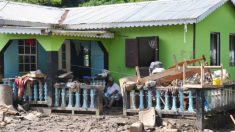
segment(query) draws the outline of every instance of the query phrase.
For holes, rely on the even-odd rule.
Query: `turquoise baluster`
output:
[[[194,112],[193,103],[193,99],[192,90],[189,90],[189,104],[188,111],[190,112]]]
[[[206,90],[207,91],[203,90],[206,91],[204,93],[205,95],[204,108],[206,112],[209,111],[209,107],[208,98],[208,91]]]
[[[172,95],[172,109],[170,110],[177,111],[176,100],[176,96]]]
[[[13,99],[16,100],[18,91],[16,83],[13,83]]]
[[[44,88],[44,100],[47,101],[48,91],[47,83],[45,81]]]
[[[90,96],[91,100],[90,107],[92,109],[94,109],[94,99],[95,93],[93,88],[91,88],[90,91]]]
[[[37,87],[37,83],[35,81],[34,84],[34,101],[37,101],[38,95]]]
[[[59,105],[59,95],[58,88],[55,88],[55,107],[58,107]]]
[[[62,100],[61,103],[61,107],[64,108],[66,106],[65,101],[65,87],[62,88],[61,96]]]
[[[73,93],[70,87],[69,90],[69,99],[68,108],[71,109],[72,109],[73,103]]]
[[[184,96],[183,89],[181,89],[179,90],[180,100],[180,111],[184,111]]]
[[[43,82],[39,81],[39,100],[42,101],[43,99],[43,92],[42,83]]]
[[[131,90],[130,94],[131,100],[131,107],[129,108],[133,109],[136,109],[135,100],[135,90]]]
[[[155,94],[156,98],[156,105],[155,109],[157,110],[161,110],[161,104],[160,100],[161,102],[160,98],[161,98],[160,92],[157,88],[156,91],[156,96]]]
[[[86,92],[88,92],[86,88],[84,89],[83,90],[83,106],[82,107],[85,111],[87,108],[87,97],[88,93]]]
[[[139,110],[143,110],[144,108],[144,99],[143,101],[144,95],[144,90],[142,88],[140,91],[139,100],[140,98]]]
[[[32,101],[32,97],[33,99],[32,94],[32,89],[30,83],[31,82],[27,82],[27,87],[29,91],[29,95],[28,96],[29,101]]]
[[[165,91],[165,103],[164,110],[169,110],[169,96],[167,91]]]
[[[152,89],[148,88],[148,108],[152,107]]]
[[[80,106],[80,95],[79,90],[77,90],[75,95],[76,97],[76,101],[75,108],[78,110]]]

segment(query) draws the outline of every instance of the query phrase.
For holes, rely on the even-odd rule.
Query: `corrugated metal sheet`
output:
[[[54,24],[59,24],[67,29],[78,30],[106,29],[111,28],[139,27],[148,26],[171,25],[184,24],[188,24],[197,23],[201,21],[219,7],[229,0],[162,0],[143,2],[123,4],[109,5],[100,6],[92,7],[82,7],[62,9],[58,8],[29,4],[12,2],[4,1],[0,0],[0,25],[32,26],[51,26]],[[235,0],[231,0],[231,1],[235,3]],[[70,10],[66,13],[65,10]]]
[[[5,34],[26,34],[37,35],[41,35],[47,30],[48,30],[47,28],[43,27],[0,27],[0,33]]]
[[[110,32],[106,31],[100,31],[102,30],[96,31],[83,31],[65,30],[53,29],[49,29],[46,27],[18,27],[13,26],[9,27],[0,27],[0,33],[5,34],[17,34],[34,35],[47,35],[49,34],[61,36],[75,36],[91,38],[105,38],[107,39],[114,38],[114,34]]]
[[[93,7],[89,7],[67,8],[70,10],[64,23],[70,29],[100,29],[112,28],[135,27],[149,26],[166,25],[172,25],[181,24],[196,23],[201,21],[216,9],[229,0],[159,0],[157,1],[142,2],[136,3],[122,4],[99,6]]]
[[[19,26],[21,21],[29,24],[28,26],[33,23],[52,24],[58,24],[58,22],[63,14],[65,10],[63,9],[51,7],[36,5],[32,4],[20,3],[5,1],[0,1],[0,17],[1,23],[10,24],[16,25],[18,21]],[[16,22],[15,24],[12,22]]]

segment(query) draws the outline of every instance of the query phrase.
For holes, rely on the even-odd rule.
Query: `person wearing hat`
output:
[[[105,103],[104,107],[107,108],[111,108],[114,102],[120,100],[121,98],[120,88],[118,84],[116,82],[115,84],[113,78],[109,77],[108,82],[107,80],[107,85],[106,90],[104,94]]]

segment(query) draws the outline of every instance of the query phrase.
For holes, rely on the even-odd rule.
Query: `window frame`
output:
[[[26,73],[28,72],[37,70],[38,66],[37,67],[38,63],[38,59],[37,57],[38,53],[38,43],[36,39],[32,39],[35,43],[35,45],[34,46],[30,45],[28,45],[27,46],[26,41],[30,39],[21,39],[23,40],[18,40],[18,69],[19,73]],[[29,53],[26,53],[26,48],[29,48]],[[32,48],[35,48],[35,53],[32,53]],[[27,63],[25,57],[28,57],[29,59]],[[35,59],[33,63],[32,62],[32,57],[36,58]],[[24,49],[23,50],[23,51],[21,54],[20,51],[21,49],[20,48]],[[29,69],[26,69],[26,65],[30,66],[29,67]],[[34,65],[35,69],[32,68],[32,65]],[[23,66],[23,71],[21,67],[21,66]],[[21,60],[20,58],[22,57],[23,59]],[[23,44],[20,44],[21,43]]]
[[[210,65],[212,65],[216,66],[220,65],[220,56],[221,52],[220,54],[221,45],[220,32],[211,32],[210,35]],[[212,38],[214,34],[215,36],[216,34],[216,44],[212,42],[213,38]],[[215,47],[216,45],[215,52],[216,52],[215,55],[212,56],[212,54],[215,54],[212,52],[212,48]],[[215,60],[215,62],[212,61]]]
[[[235,33],[230,33],[229,36],[229,66],[233,66],[234,68],[235,64]],[[232,37],[234,37],[234,39],[232,42]],[[233,53],[230,52],[233,50]],[[233,45],[232,47],[232,43],[233,41]],[[233,60],[233,62],[230,61]]]
[[[127,39],[125,41],[125,61],[126,67],[133,67],[137,66],[142,67],[149,67],[150,63],[149,65],[143,64],[145,63],[141,64],[139,63],[143,62],[140,60],[141,53],[140,49],[141,41],[144,42],[146,40],[156,40],[156,46],[154,50],[153,48],[152,56],[152,60],[150,61],[159,61],[159,36],[145,36],[141,37],[137,37],[132,39],[133,38]],[[149,43],[148,43],[150,47],[152,46],[154,46]],[[142,52],[144,52],[143,50]],[[143,60],[143,58],[141,59]]]

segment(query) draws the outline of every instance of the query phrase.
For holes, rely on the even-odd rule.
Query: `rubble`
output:
[[[143,132],[144,128],[144,126],[142,122],[136,122],[132,124],[130,128],[130,132]]]
[[[154,127],[156,123],[156,116],[154,107],[152,107],[146,110],[140,111],[139,112],[139,121],[143,123],[145,125],[143,126]]]

